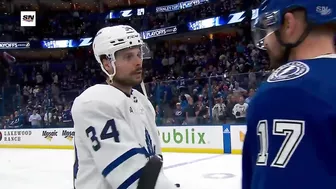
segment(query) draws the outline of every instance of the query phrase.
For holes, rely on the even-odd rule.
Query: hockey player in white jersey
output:
[[[75,99],[72,109],[72,113],[76,135],[75,138],[75,147],[76,159],[74,167],[74,188],[80,189],[172,189],[178,187],[166,177],[161,169],[162,161],[159,156],[161,155],[161,148],[158,133],[155,122],[155,112],[151,104],[145,96],[132,88],[142,82],[142,55],[141,46],[144,44],[139,33],[129,26],[123,25],[106,27],[98,31],[93,42],[93,49],[95,57],[104,72],[108,77],[108,81],[106,85],[102,84],[94,85],[83,92],[80,96]]]

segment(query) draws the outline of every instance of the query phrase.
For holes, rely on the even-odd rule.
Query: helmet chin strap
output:
[[[147,94],[145,85],[143,81],[140,83],[140,85],[142,90],[145,97],[148,99],[148,95]],[[113,80],[109,79],[107,79],[106,82],[110,85],[114,84],[113,83]]]
[[[143,81],[140,83],[140,85],[145,97],[148,99],[148,95],[147,94],[145,85]]]
[[[101,66],[104,72],[108,75],[108,79],[105,81],[110,85],[114,84],[113,83],[113,79],[114,77],[116,72],[112,73],[114,74],[109,74],[104,68],[102,64],[101,65]],[[142,90],[145,97],[148,99],[148,96],[146,90],[145,84],[144,83],[142,79],[142,82],[140,84]],[[116,70],[115,65],[115,64],[111,62],[111,64],[114,70]]]
[[[107,55],[108,58],[113,69],[113,73],[111,74],[105,69],[103,63],[100,64],[101,68],[108,77],[109,78],[105,81],[110,85],[114,84],[113,83],[113,79],[116,73],[116,67],[111,55]]]
[[[116,73],[116,67],[111,55],[107,55],[107,56],[109,59],[111,65],[114,71],[112,74],[109,74],[105,69],[102,63],[100,64],[102,69],[104,72],[108,77],[109,78],[105,81],[110,85],[114,84],[113,83],[113,79]],[[148,95],[147,94],[145,85],[143,81],[143,79],[140,84],[142,90],[145,97],[148,99]]]
[[[114,84],[113,83],[113,79],[111,79],[110,76],[107,80],[106,78],[106,83],[110,85]]]

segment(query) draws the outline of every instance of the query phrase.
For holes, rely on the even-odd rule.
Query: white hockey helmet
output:
[[[96,59],[100,65],[103,71],[109,78],[113,83],[113,78],[117,72],[115,64],[116,59],[114,54],[118,51],[136,46],[141,46],[142,50],[143,41],[140,34],[134,29],[130,26],[126,25],[119,25],[117,26],[105,27],[99,30],[96,35],[93,42],[93,51]],[[100,58],[102,55],[106,55],[110,62],[113,68],[114,72],[111,74],[106,71]]]

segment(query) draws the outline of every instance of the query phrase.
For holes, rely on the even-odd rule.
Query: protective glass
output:
[[[281,24],[281,18],[280,11],[274,11],[270,12],[267,12],[258,16],[256,19],[252,20],[251,25],[251,31],[253,40],[256,47],[260,49],[265,50],[264,41],[267,36],[270,35],[280,28]]]
[[[141,48],[143,59],[152,59],[152,53],[147,43],[144,42],[142,46],[141,47]]]

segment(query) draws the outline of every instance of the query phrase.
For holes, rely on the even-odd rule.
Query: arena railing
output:
[[[238,101],[241,96],[245,99],[249,97],[249,90],[258,88],[262,82],[266,79],[269,73],[265,72],[252,72],[241,74],[223,74],[215,76],[194,78],[190,79],[180,78],[174,80],[149,82],[145,84],[149,98],[155,109],[157,115],[156,120],[157,125],[202,125],[225,124],[233,124],[238,122],[232,112],[232,108]],[[42,119],[40,124],[37,128],[41,127],[46,128],[73,127],[73,122],[64,120],[68,115],[64,115],[63,109],[67,106],[70,108],[73,100],[82,91],[78,90],[66,91],[61,91],[60,95],[56,97],[48,92],[42,91],[42,95],[30,99],[23,95],[22,90],[18,85],[2,87],[0,95],[0,111],[1,115],[0,124],[0,128],[33,128],[28,120],[31,114],[33,109],[37,110]],[[221,102],[225,104],[225,109],[216,110],[216,104]],[[66,114],[71,111],[65,111]],[[219,117],[218,112],[221,112]]]

